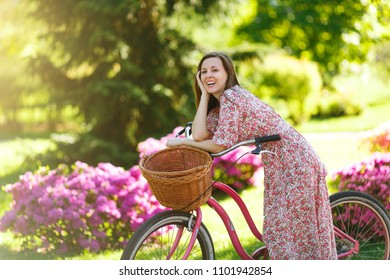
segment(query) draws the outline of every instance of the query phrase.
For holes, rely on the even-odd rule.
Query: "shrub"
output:
[[[323,90],[315,102],[313,108],[312,117],[314,118],[321,119],[335,117],[348,116],[359,115],[362,111],[362,105],[355,101],[351,98],[345,93],[337,92],[332,92],[327,90]]]
[[[379,153],[375,153],[369,158],[363,161],[340,170],[334,173],[331,181],[330,182],[330,186],[336,187],[339,191],[350,190],[354,190],[367,193],[378,199],[383,204],[387,210],[390,210],[390,153],[383,154]]]
[[[149,138],[144,141],[139,143],[137,147],[139,154],[140,159],[142,156],[151,154],[163,149],[166,148],[166,143],[169,138],[173,138],[184,128],[179,126],[179,127],[175,128],[172,133],[169,134],[158,139],[153,138]],[[185,136],[181,136],[179,137],[183,137]]]
[[[263,176],[262,170],[262,165],[260,157],[255,155],[250,154],[246,155],[239,159],[239,157],[249,151],[253,150],[253,147],[241,147],[221,157],[214,159],[212,169],[212,173],[215,179],[217,179],[226,171],[222,180],[223,182],[236,189],[242,189],[248,186],[260,186],[262,182]],[[238,160],[235,164],[233,163]]]
[[[72,253],[79,253],[84,250],[91,251],[99,251],[109,249],[122,249],[124,244],[139,225],[152,216],[164,210],[153,195],[138,166],[134,166],[128,170],[105,163],[99,163],[95,168],[84,163],[79,161],[70,167],[64,164],[53,170],[42,168],[35,172],[28,172],[21,176],[19,181],[11,185],[6,186],[5,190],[13,195],[12,207],[0,220],[0,231],[12,230],[18,238],[22,238],[24,248],[34,249],[39,252]],[[257,185],[262,178],[261,162],[258,157],[251,155],[240,159],[237,164],[227,171],[227,177],[224,181],[230,182],[232,187],[241,188],[250,185]],[[159,139],[150,138],[138,144],[138,150],[141,156],[158,151],[166,147],[166,139],[174,137],[181,127],[177,127],[173,133]],[[247,147],[236,150],[222,157],[215,159],[213,169],[215,175],[221,174],[223,170],[233,164],[239,156],[251,148]]]
[[[305,60],[300,60],[286,56],[273,54],[265,57],[263,62],[259,62],[255,61],[247,67],[241,67],[240,72],[249,83],[248,89],[274,107],[284,117],[289,119],[296,125],[301,123],[309,118],[311,114],[308,101],[311,96],[317,96],[322,88],[322,79],[320,73],[316,64]]]
[[[81,162],[77,162],[70,168],[64,164],[53,170],[42,168],[34,173],[28,172],[21,176],[20,180],[15,184],[6,186],[5,190],[13,195],[12,209],[3,216],[0,222],[0,230],[13,230],[16,236],[23,239],[25,248],[36,249],[40,252],[73,253],[79,253],[85,249],[91,251],[122,248],[124,243],[138,226],[147,219],[163,209],[151,193],[146,182],[137,166],[127,170],[112,165],[108,163],[101,163],[95,168]]]
[[[389,153],[390,151],[390,121],[387,121],[378,127],[372,130],[366,132],[362,135],[361,142],[363,145],[367,146],[370,151],[373,152],[380,152]]]

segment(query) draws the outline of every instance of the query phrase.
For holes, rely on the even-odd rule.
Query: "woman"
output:
[[[213,52],[204,56],[199,63],[195,84],[197,111],[193,122],[192,131],[193,138],[168,139],[167,146],[188,145],[214,153],[219,152],[241,141],[252,139],[257,136],[280,134],[282,140],[275,142],[262,144],[264,148],[277,154],[277,156],[267,153],[262,155],[265,177],[263,238],[272,259],[337,259],[331,214],[325,177],[326,169],[316,153],[308,142],[270,107],[255,96],[241,87],[237,79],[231,59],[223,53]]]

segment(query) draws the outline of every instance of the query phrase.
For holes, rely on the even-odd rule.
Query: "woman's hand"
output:
[[[201,72],[199,70],[196,75],[196,77],[197,83],[202,93],[202,94],[206,94],[208,93],[203,84],[200,77],[201,76]]]
[[[201,81],[201,73],[199,70],[196,75],[196,77],[197,83],[201,91],[200,101],[198,105],[197,111],[194,118],[192,128],[192,135],[194,140],[197,141],[201,141],[209,138],[209,133],[206,126],[208,110],[208,106],[210,98],[210,95],[206,90],[204,86]]]
[[[167,142],[166,146],[169,147],[180,146],[184,145],[189,146],[203,150],[213,153],[217,153],[222,151],[223,150],[227,148],[213,143],[211,139],[206,140],[202,141],[194,141],[193,139],[189,138],[171,138],[167,140]]]

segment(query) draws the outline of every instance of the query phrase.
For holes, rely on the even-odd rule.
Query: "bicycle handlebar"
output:
[[[279,134],[274,135],[258,137],[254,139],[243,141],[236,144],[227,149],[215,154],[209,154],[213,157],[218,157],[222,156],[239,147],[242,146],[254,144],[256,145],[256,149],[252,151],[252,154],[260,154],[261,150],[261,148],[260,144],[263,143],[269,142],[276,141],[280,140],[281,138]]]
[[[252,154],[260,154],[261,150],[261,145],[259,144],[263,143],[281,140],[281,138],[279,134],[275,134],[273,135],[257,137],[253,139],[248,140],[240,142],[234,145],[229,148],[218,153],[213,154],[213,153],[209,154],[213,157],[219,157],[224,155],[241,146],[250,145],[254,144],[255,146],[256,144],[256,149],[252,151]],[[184,133],[187,138],[191,135],[192,122],[189,122],[181,131],[177,133],[176,138]]]

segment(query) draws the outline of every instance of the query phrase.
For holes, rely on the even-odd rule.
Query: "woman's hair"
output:
[[[222,62],[224,68],[227,73],[227,79],[225,87],[225,90],[230,88],[236,85],[239,85],[238,79],[237,79],[233,63],[229,56],[222,52],[210,52],[203,56],[203,57],[200,61],[197,68],[197,74],[201,69],[203,61],[209,58],[215,57],[220,59]],[[194,87],[196,98],[196,107],[198,108],[200,101],[201,95],[201,91],[199,85],[198,85],[196,77],[195,78]],[[208,112],[214,108],[218,105],[218,100],[212,95],[211,94],[208,106]]]

